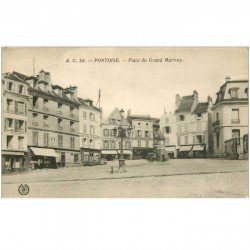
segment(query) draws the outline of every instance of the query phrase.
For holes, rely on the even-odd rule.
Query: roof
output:
[[[175,112],[175,113],[180,112],[190,112],[193,105],[194,101],[195,100],[194,95],[190,95],[188,96],[183,96],[181,99],[181,101],[178,108]]]
[[[61,86],[57,85],[51,85],[52,87],[52,89],[59,89],[63,90],[63,88]]]
[[[25,83],[25,81],[21,78],[20,78],[16,75],[12,73],[6,73],[4,76],[4,77],[9,79],[12,80],[21,82]]]
[[[95,110],[101,112],[102,110],[93,105],[91,106],[87,105],[86,102],[87,101],[89,101],[87,100],[94,102],[90,99],[86,99],[78,98],[78,100],[81,105],[82,106],[86,108]]]
[[[157,118],[150,117],[150,115],[131,115],[127,118],[130,120],[141,120],[154,121],[158,121],[161,119]]]
[[[207,112],[209,104],[207,103],[209,102],[200,102],[202,103],[198,103],[195,108],[193,112],[192,113],[196,114],[200,113],[204,113]]]
[[[231,81],[226,81],[220,88],[219,92],[216,93],[217,95],[216,101],[215,101],[214,105],[220,102],[220,101],[224,101],[224,98],[227,84],[230,83],[248,83],[248,80],[229,80]],[[219,100],[219,94],[221,95]]]

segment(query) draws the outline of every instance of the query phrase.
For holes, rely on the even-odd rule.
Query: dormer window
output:
[[[13,91],[13,82],[9,82],[8,86],[8,90],[11,91]]]
[[[74,107],[70,107],[70,115],[73,116],[74,114]]]
[[[238,88],[232,88],[230,90],[229,88],[229,92],[232,100],[233,99],[238,98]]]
[[[202,118],[202,114],[201,113],[197,113],[197,119],[201,119]]]
[[[184,121],[185,120],[185,116],[183,115],[179,115],[179,119],[180,121]]]
[[[63,104],[62,103],[58,103],[58,109],[62,109]]]
[[[24,90],[24,86],[23,85],[19,85],[19,89],[18,90],[19,94],[23,94]]]

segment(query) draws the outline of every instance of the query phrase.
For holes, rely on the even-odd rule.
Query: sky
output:
[[[248,48],[244,47],[203,47],[199,48],[191,47],[161,47],[163,48],[151,47],[145,48],[141,47],[127,48],[123,47],[113,48],[105,47],[107,48],[89,47],[82,48],[72,47],[63,48],[58,47],[50,48],[27,47],[18,48],[10,47],[2,49],[2,73],[16,71],[28,75],[33,75],[33,70],[37,74],[42,69],[51,73],[52,84],[57,84],[66,87],[73,85],[78,87],[78,96],[82,98],[90,98],[96,103],[98,99],[98,90],[101,89],[101,104],[104,118],[110,114],[115,107],[122,108],[126,111],[130,109],[132,114],[141,114],[149,115],[153,117],[160,117],[164,111],[164,106],[166,112],[174,112],[175,98],[175,94],[184,95],[191,95],[195,89],[198,93],[200,102],[207,100],[209,94],[215,102],[216,93],[224,82],[226,76],[230,76],[232,80],[237,80],[248,79]],[[101,58],[118,58],[120,62],[95,62]],[[145,63],[141,61],[143,58],[147,60]],[[82,58],[87,62],[79,62]],[[134,58],[140,61],[134,62]],[[150,62],[150,58],[154,61]],[[176,59],[171,61],[168,59]],[[168,58],[166,62],[163,61]]]

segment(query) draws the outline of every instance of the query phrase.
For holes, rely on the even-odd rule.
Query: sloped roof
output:
[[[117,125],[119,119],[121,122],[122,117],[121,119],[121,115],[119,109],[116,107],[110,114],[106,120],[105,120],[103,124],[110,124],[110,120],[115,120],[115,124]],[[123,125],[129,125],[129,124],[126,118],[124,117],[123,121]]]
[[[7,78],[11,80],[17,81],[25,83],[25,81],[21,78],[20,78],[16,75],[12,73],[6,73],[5,76],[5,78]]]
[[[202,103],[198,103],[195,108],[193,112],[192,113],[196,114],[200,113],[204,113],[207,112],[209,104],[207,103],[209,102],[200,102]]]
[[[178,108],[175,112],[177,113],[178,112],[190,112],[194,101],[195,99],[193,95],[188,95],[190,96],[183,96],[181,99],[181,101]]]
[[[161,119],[157,118],[150,117],[150,115],[131,115],[127,118],[130,120],[143,120],[154,121],[158,121]]]

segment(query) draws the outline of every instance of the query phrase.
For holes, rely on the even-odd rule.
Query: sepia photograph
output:
[[[249,82],[248,67],[248,47],[2,47],[2,85],[1,89],[2,141],[1,155],[2,187],[2,198],[247,198],[249,194],[248,170],[248,88]]]

